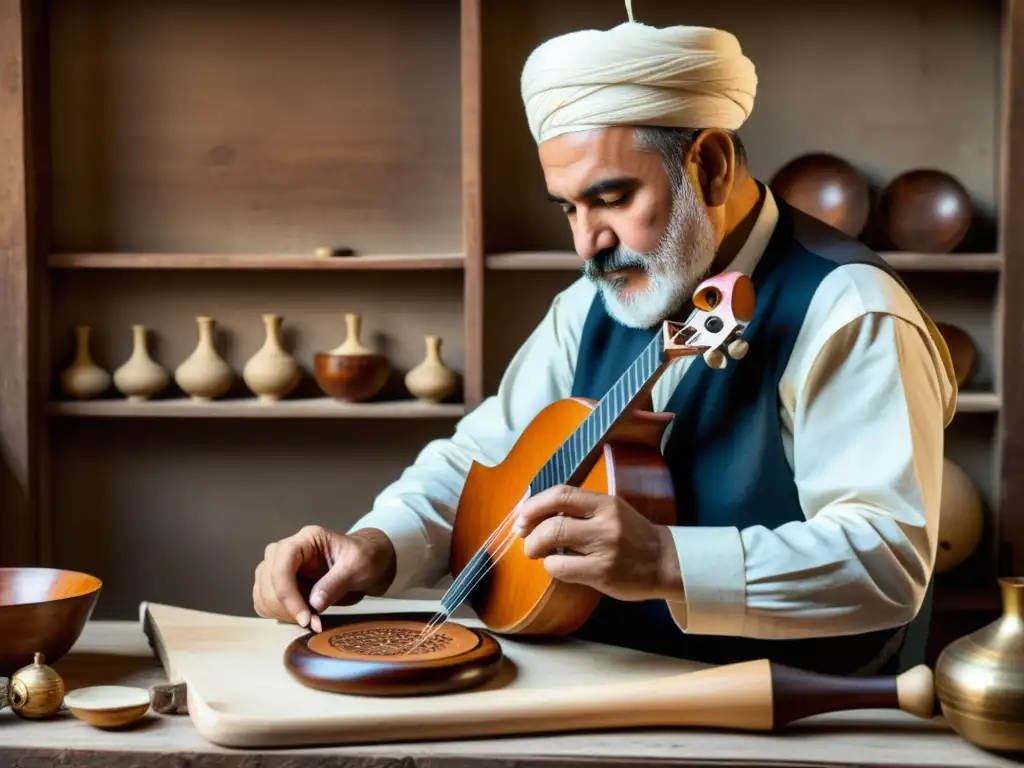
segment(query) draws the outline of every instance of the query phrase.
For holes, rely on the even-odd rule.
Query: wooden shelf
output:
[[[890,265],[899,270],[906,271],[959,271],[982,272],[1001,272],[1004,258],[998,253],[963,253],[939,254],[896,252],[881,252],[880,254]]]
[[[410,400],[347,404],[327,398],[284,400],[271,404],[260,403],[255,398],[219,400],[208,402],[198,402],[185,398],[177,398],[139,402],[131,402],[120,399],[109,399],[86,401],[55,401],[50,403],[49,410],[52,415],[82,417],[152,417],[163,418],[186,417],[222,418],[429,418],[461,416],[465,414],[464,404],[428,404]],[[958,402],[958,412],[972,412],[976,413],[997,412],[1002,404],[998,394],[985,392],[962,392]]]
[[[102,268],[107,269],[221,269],[302,270],[407,270],[430,269],[462,269],[466,260],[462,253],[442,253],[372,254],[330,257],[317,257],[312,255],[254,254],[115,253],[56,253],[49,256],[48,263],[51,268],[72,269]]]
[[[999,411],[1002,404],[1000,395],[994,392],[962,391],[958,394],[957,412],[974,413],[993,413]]]
[[[393,419],[461,417],[466,411],[461,403],[435,405],[411,400],[346,404],[327,398],[316,398],[284,400],[273,403],[262,403],[254,398],[217,400],[209,402],[197,402],[187,398],[161,399],[144,402],[131,402],[121,399],[110,399],[86,401],[55,401],[50,403],[49,410],[52,415],[65,417],[160,418],[259,418],[263,419],[348,418]]]
[[[926,254],[898,252],[882,252],[881,256],[896,269],[906,271],[972,271],[997,272],[1002,269],[1003,259],[1001,254],[991,253]],[[575,253],[567,251],[537,251],[525,252],[495,253],[486,257],[487,268],[495,270],[578,270],[583,262]]]

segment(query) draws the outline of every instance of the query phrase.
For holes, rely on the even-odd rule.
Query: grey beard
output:
[[[706,278],[715,256],[714,229],[705,211],[691,186],[685,182],[673,193],[672,208],[669,222],[659,244],[649,253],[635,252],[621,245],[611,250],[604,251],[584,263],[582,270],[583,275],[597,285],[606,309],[613,318],[623,325],[635,328],[649,328],[678,312],[691,297],[700,281]],[[619,281],[606,277],[606,273],[625,268],[641,269],[648,275],[649,286],[642,294],[625,297],[619,294]]]

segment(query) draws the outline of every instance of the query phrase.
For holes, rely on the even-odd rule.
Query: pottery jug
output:
[[[441,338],[433,335],[425,336],[426,355],[423,361],[407,373],[405,380],[406,387],[415,398],[425,402],[438,403],[451,395],[459,385],[459,376],[445,365],[440,357]]]
[[[936,692],[945,720],[964,739],[984,749],[1007,752],[1024,752],[1024,577],[999,579],[1002,601],[1002,616],[988,625],[949,644],[941,653],[937,661],[935,673]]]
[[[110,387],[111,377],[109,373],[93,361],[90,349],[91,327],[83,325],[75,327],[75,353],[72,363],[61,372],[61,386],[64,393],[78,399],[92,399],[102,394]]]
[[[229,390],[234,380],[234,372],[216,351],[213,340],[214,321],[211,317],[197,316],[196,320],[198,327],[199,337],[197,345],[191,354],[175,371],[175,380],[179,387],[195,401],[206,402],[221,396]]]
[[[345,316],[347,331],[347,336],[342,344],[326,352],[318,352],[314,357],[314,372],[317,383],[326,395],[342,402],[353,403],[369,400],[378,395],[387,383],[391,372],[390,363],[386,356],[369,349],[361,343],[361,315],[348,312]]]
[[[243,369],[243,380],[261,403],[273,403],[289,394],[299,383],[301,376],[301,370],[295,359],[285,351],[281,344],[280,333],[282,317],[272,314],[262,315],[266,336],[263,346],[246,364]]]
[[[147,345],[147,329],[144,325],[132,324],[133,349],[130,358],[115,371],[113,379],[116,388],[130,401],[137,402],[147,400],[164,389],[169,382],[169,376],[166,370],[151,358]]]

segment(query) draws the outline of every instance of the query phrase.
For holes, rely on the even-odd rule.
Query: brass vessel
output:
[[[1024,578],[999,578],[1003,609],[1002,616],[990,624],[949,644],[941,653],[937,661],[935,679],[936,692],[945,719],[962,738],[984,749],[1002,752],[1024,752]]]
[[[60,710],[65,690],[63,679],[54,669],[45,664],[45,655],[37,652],[34,656],[34,662],[16,671],[9,682],[8,702],[16,714],[24,718],[39,719],[52,716]]]

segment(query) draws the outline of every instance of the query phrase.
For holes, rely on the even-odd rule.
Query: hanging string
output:
[[[458,606],[483,580],[487,573],[504,557],[519,536],[514,529],[514,522],[517,518],[522,499],[502,521],[476,553],[462,573],[454,581],[441,601]],[[451,614],[443,607],[432,618],[405,652],[410,653],[431,637],[447,620]]]

